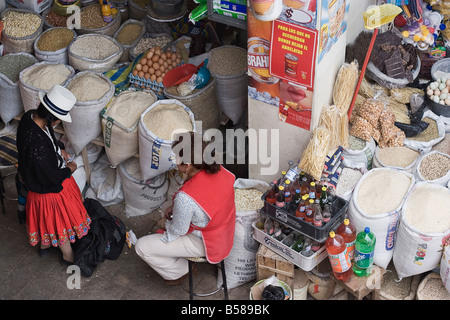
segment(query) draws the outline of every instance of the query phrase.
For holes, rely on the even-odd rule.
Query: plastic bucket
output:
[[[293,300],[293,297],[292,290],[289,285],[288,285],[284,282],[280,280],[278,280],[278,284],[284,289],[286,295],[289,295],[289,299],[287,300]],[[263,279],[255,283],[252,287],[252,288],[260,284],[267,279]],[[256,300],[253,298],[252,291],[253,290],[250,290],[250,292],[249,296],[250,300]]]

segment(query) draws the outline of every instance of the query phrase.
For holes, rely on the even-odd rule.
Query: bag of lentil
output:
[[[139,155],[141,166],[141,171],[145,180],[161,174],[176,167],[175,157],[172,151],[173,134],[180,132],[192,131],[196,131],[194,116],[191,110],[178,100],[173,99],[157,100],[141,114],[139,122],[138,134],[139,138]]]
[[[450,190],[443,186],[422,181],[415,184],[408,196],[402,208],[400,225],[397,234],[396,245],[394,250],[393,259],[394,265],[400,279],[429,271],[438,266],[442,256],[442,248],[447,242],[450,236]]]
[[[62,64],[57,62],[50,62],[44,61],[35,64],[21,71],[19,77],[19,87],[25,112],[32,109],[36,109],[40,103],[39,94],[40,91],[48,92],[55,84],[63,85],[75,74],[75,70],[69,65]]]
[[[169,181],[167,178],[167,173],[163,173],[150,179],[145,180],[141,173],[139,159],[136,157],[132,157],[119,164],[118,170],[122,180],[122,186],[125,203],[125,213],[127,217],[132,217],[147,214],[158,208],[165,202],[168,188],[169,186]]]
[[[210,51],[210,55],[207,66],[212,75],[216,80],[216,93],[219,105],[222,111],[228,118],[232,120],[233,124],[237,124],[243,113],[247,111],[248,103],[247,66],[247,50],[236,46],[224,45],[216,48]]]
[[[397,147],[387,147],[381,148],[377,145],[375,152],[373,160],[373,168],[388,167],[401,170],[405,170],[406,172],[413,173],[415,167],[417,163],[420,156],[420,152],[409,148],[401,146]]]
[[[2,12],[0,17],[4,25],[4,29],[2,33],[2,40],[4,47],[4,53],[16,53],[20,52],[33,54],[34,50],[33,45],[35,41],[43,31],[43,27],[44,21],[40,15],[30,10],[18,9],[14,9],[7,9]]]
[[[115,91],[115,87],[108,77],[102,74],[89,71],[79,72],[67,82],[66,87],[76,96],[77,101],[70,113],[72,119],[72,123],[63,122],[65,133],[74,149],[76,154],[79,154],[85,146],[102,134],[102,129],[100,113],[112,99]]]
[[[349,135],[349,148],[345,148],[342,152],[343,161],[342,162],[345,167],[356,169],[360,169],[364,171],[371,170],[373,162],[373,157],[375,153],[376,148],[376,144],[373,138],[368,142],[356,137]]]
[[[37,59],[29,53],[12,53],[0,57],[0,117],[5,124],[9,123],[13,118],[24,111],[22,100],[19,87],[19,75],[22,70],[36,63]]]
[[[105,152],[112,166],[116,166],[123,161],[137,154],[139,150],[138,126],[141,114],[158,99],[152,91],[138,91],[126,90],[114,97],[108,107],[102,110],[101,114],[102,120],[102,129],[105,145]]]
[[[370,227],[370,229],[375,235],[377,239],[374,254],[374,264],[383,268],[387,267],[393,255],[393,251],[395,244],[396,233],[401,216],[401,210],[407,195],[415,183],[415,180],[413,175],[404,171],[390,168],[375,168],[364,174],[355,187],[348,209],[349,218],[355,226],[357,232],[363,231],[365,227]]]
[[[445,186],[447,185],[450,179],[450,155],[437,151],[432,151],[421,156],[416,165],[414,169],[414,174],[418,182],[419,181],[426,181],[432,183],[436,183]]]
[[[216,80],[212,77],[208,84],[204,87],[200,89],[195,89],[192,94],[185,96],[180,96],[176,86],[164,88],[164,95],[169,99],[175,99],[180,101],[188,107],[192,111],[197,122],[201,121],[201,127],[203,132],[211,128],[217,128],[220,126],[221,112],[215,92]]]
[[[140,40],[146,32],[145,25],[143,22],[132,19],[127,19],[129,20],[125,21],[115,33],[113,37],[121,44],[124,50],[120,59],[119,58],[119,62],[126,62],[130,61],[129,56],[130,49],[134,47]]]
[[[88,70],[96,72],[105,72],[113,68],[122,55],[123,49],[119,43],[113,38],[109,36],[100,34],[85,34],[77,37],[68,47],[68,57],[69,63],[76,71],[84,71]]]
[[[428,127],[424,131],[417,135],[413,137],[409,137],[404,139],[404,146],[408,147],[412,149],[421,151],[425,152],[429,152],[433,146],[443,140],[445,136],[446,129],[442,117],[435,114],[430,110],[426,110],[423,115],[422,120],[429,123]]]
[[[52,28],[45,31],[38,37],[34,43],[34,54],[39,61],[56,62],[64,64],[68,64],[68,59],[67,50],[70,43],[75,39],[77,35],[75,31],[67,28],[61,27],[55,27],[57,28]]]
[[[256,253],[259,247],[259,243],[253,238],[253,231],[252,224],[256,219],[258,215],[258,210],[263,207],[262,195],[270,188],[267,182],[253,179],[242,179],[238,178],[235,182],[236,221],[233,245],[229,255],[224,260],[228,288],[232,289],[256,278]],[[217,282],[218,288],[222,283],[221,273],[218,271]]]
[[[450,293],[450,243],[447,243],[444,247],[444,249],[440,264],[440,275],[444,285],[448,292]]]

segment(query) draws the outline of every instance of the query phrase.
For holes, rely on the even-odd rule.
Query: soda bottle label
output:
[[[357,267],[361,269],[365,269],[369,268],[372,264],[373,263],[374,251],[367,253],[360,252],[359,250],[355,248],[354,251],[354,263]]]
[[[348,258],[347,248],[345,248],[341,253],[337,254],[328,254],[329,258],[331,266],[332,266],[332,270],[337,273],[342,273],[348,271],[351,267],[351,263],[349,257]]]
[[[309,198],[311,199],[315,199],[315,193],[316,192],[312,191],[310,192],[309,193]]]
[[[313,221],[314,226],[318,226],[318,227],[322,226],[322,220],[318,220],[314,219],[314,223]]]
[[[355,244],[356,240],[351,241],[353,242],[346,243],[348,253],[350,260],[353,260],[354,258]]]
[[[284,207],[285,206],[285,202],[282,202],[276,201],[276,203],[275,203],[277,207]]]

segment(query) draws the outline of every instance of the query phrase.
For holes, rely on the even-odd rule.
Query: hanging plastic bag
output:
[[[193,9],[189,15],[189,21],[193,23],[194,24],[199,21],[207,17],[208,13],[207,12],[207,3],[203,3],[199,5],[194,9]]]

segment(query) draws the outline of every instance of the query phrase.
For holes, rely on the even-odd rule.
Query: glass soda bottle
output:
[[[325,242],[326,250],[329,258],[333,273],[336,279],[343,281],[347,281],[351,276],[353,272],[352,269],[352,265],[348,255],[347,250],[344,239],[333,231],[330,231],[329,236]]]
[[[268,192],[265,199],[268,203],[273,204],[275,204],[276,200],[277,191],[278,191],[277,181],[275,179],[270,185],[271,187]]]
[[[320,205],[322,210],[323,210],[325,206],[328,202],[327,187],[323,186],[321,190],[320,199]]]
[[[301,196],[306,195],[304,194],[309,194],[309,190],[308,185],[307,178],[308,177],[304,176],[303,175],[300,186],[300,190]]]
[[[311,181],[313,182],[310,182],[309,191],[309,198],[315,200],[316,196],[315,187],[315,182]]]
[[[304,195],[303,195],[301,200],[297,208],[296,213],[296,217],[301,218],[305,218],[306,212],[306,208],[308,204],[308,195],[306,194]]]
[[[376,243],[376,238],[374,233],[370,231],[370,227],[366,227],[363,231],[359,232],[356,237],[355,248],[354,260],[353,267],[353,271],[357,276],[361,277],[370,275],[373,263],[375,245]]]
[[[315,203],[314,206],[314,212],[313,221],[313,225],[317,227],[321,227],[323,225],[321,209],[319,204]]]
[[[344,221],[340,224],[336,230],[336,233],[343,237],[347,247],[347,250],[350,260],[353,261],[354,255],[355,244],[356,236],[356,229],[353,223],[351,223],[349,219],[344,219]]]
[[[293,197],[293,201],[296,206],[298,206],[301,200],[300,191],[300,189],[295,189],[295,192]]]
[[[324,224],[328,223],[331,219],[331,213],[329,204],[327,203],[322,211],[322,219]]]
[[[313,223],[314,213],[314,201],[313,199],[309,199],[309,203],[306,208],[305,211],[305,219],[304,217],[305,222]]]
[[[293,196],[291,191],[290,180],[286,180],[285,182],[285,186],[286,185],[284,189],[285,199],[285,203],[287,204],[292,200],[292,196]]]
[[[275,203],[277,207],[284,207],[285,205],[285,195],[284,188],[283,186],[279,186],[279,192],[277,194],[276,199],[276,203]]]

